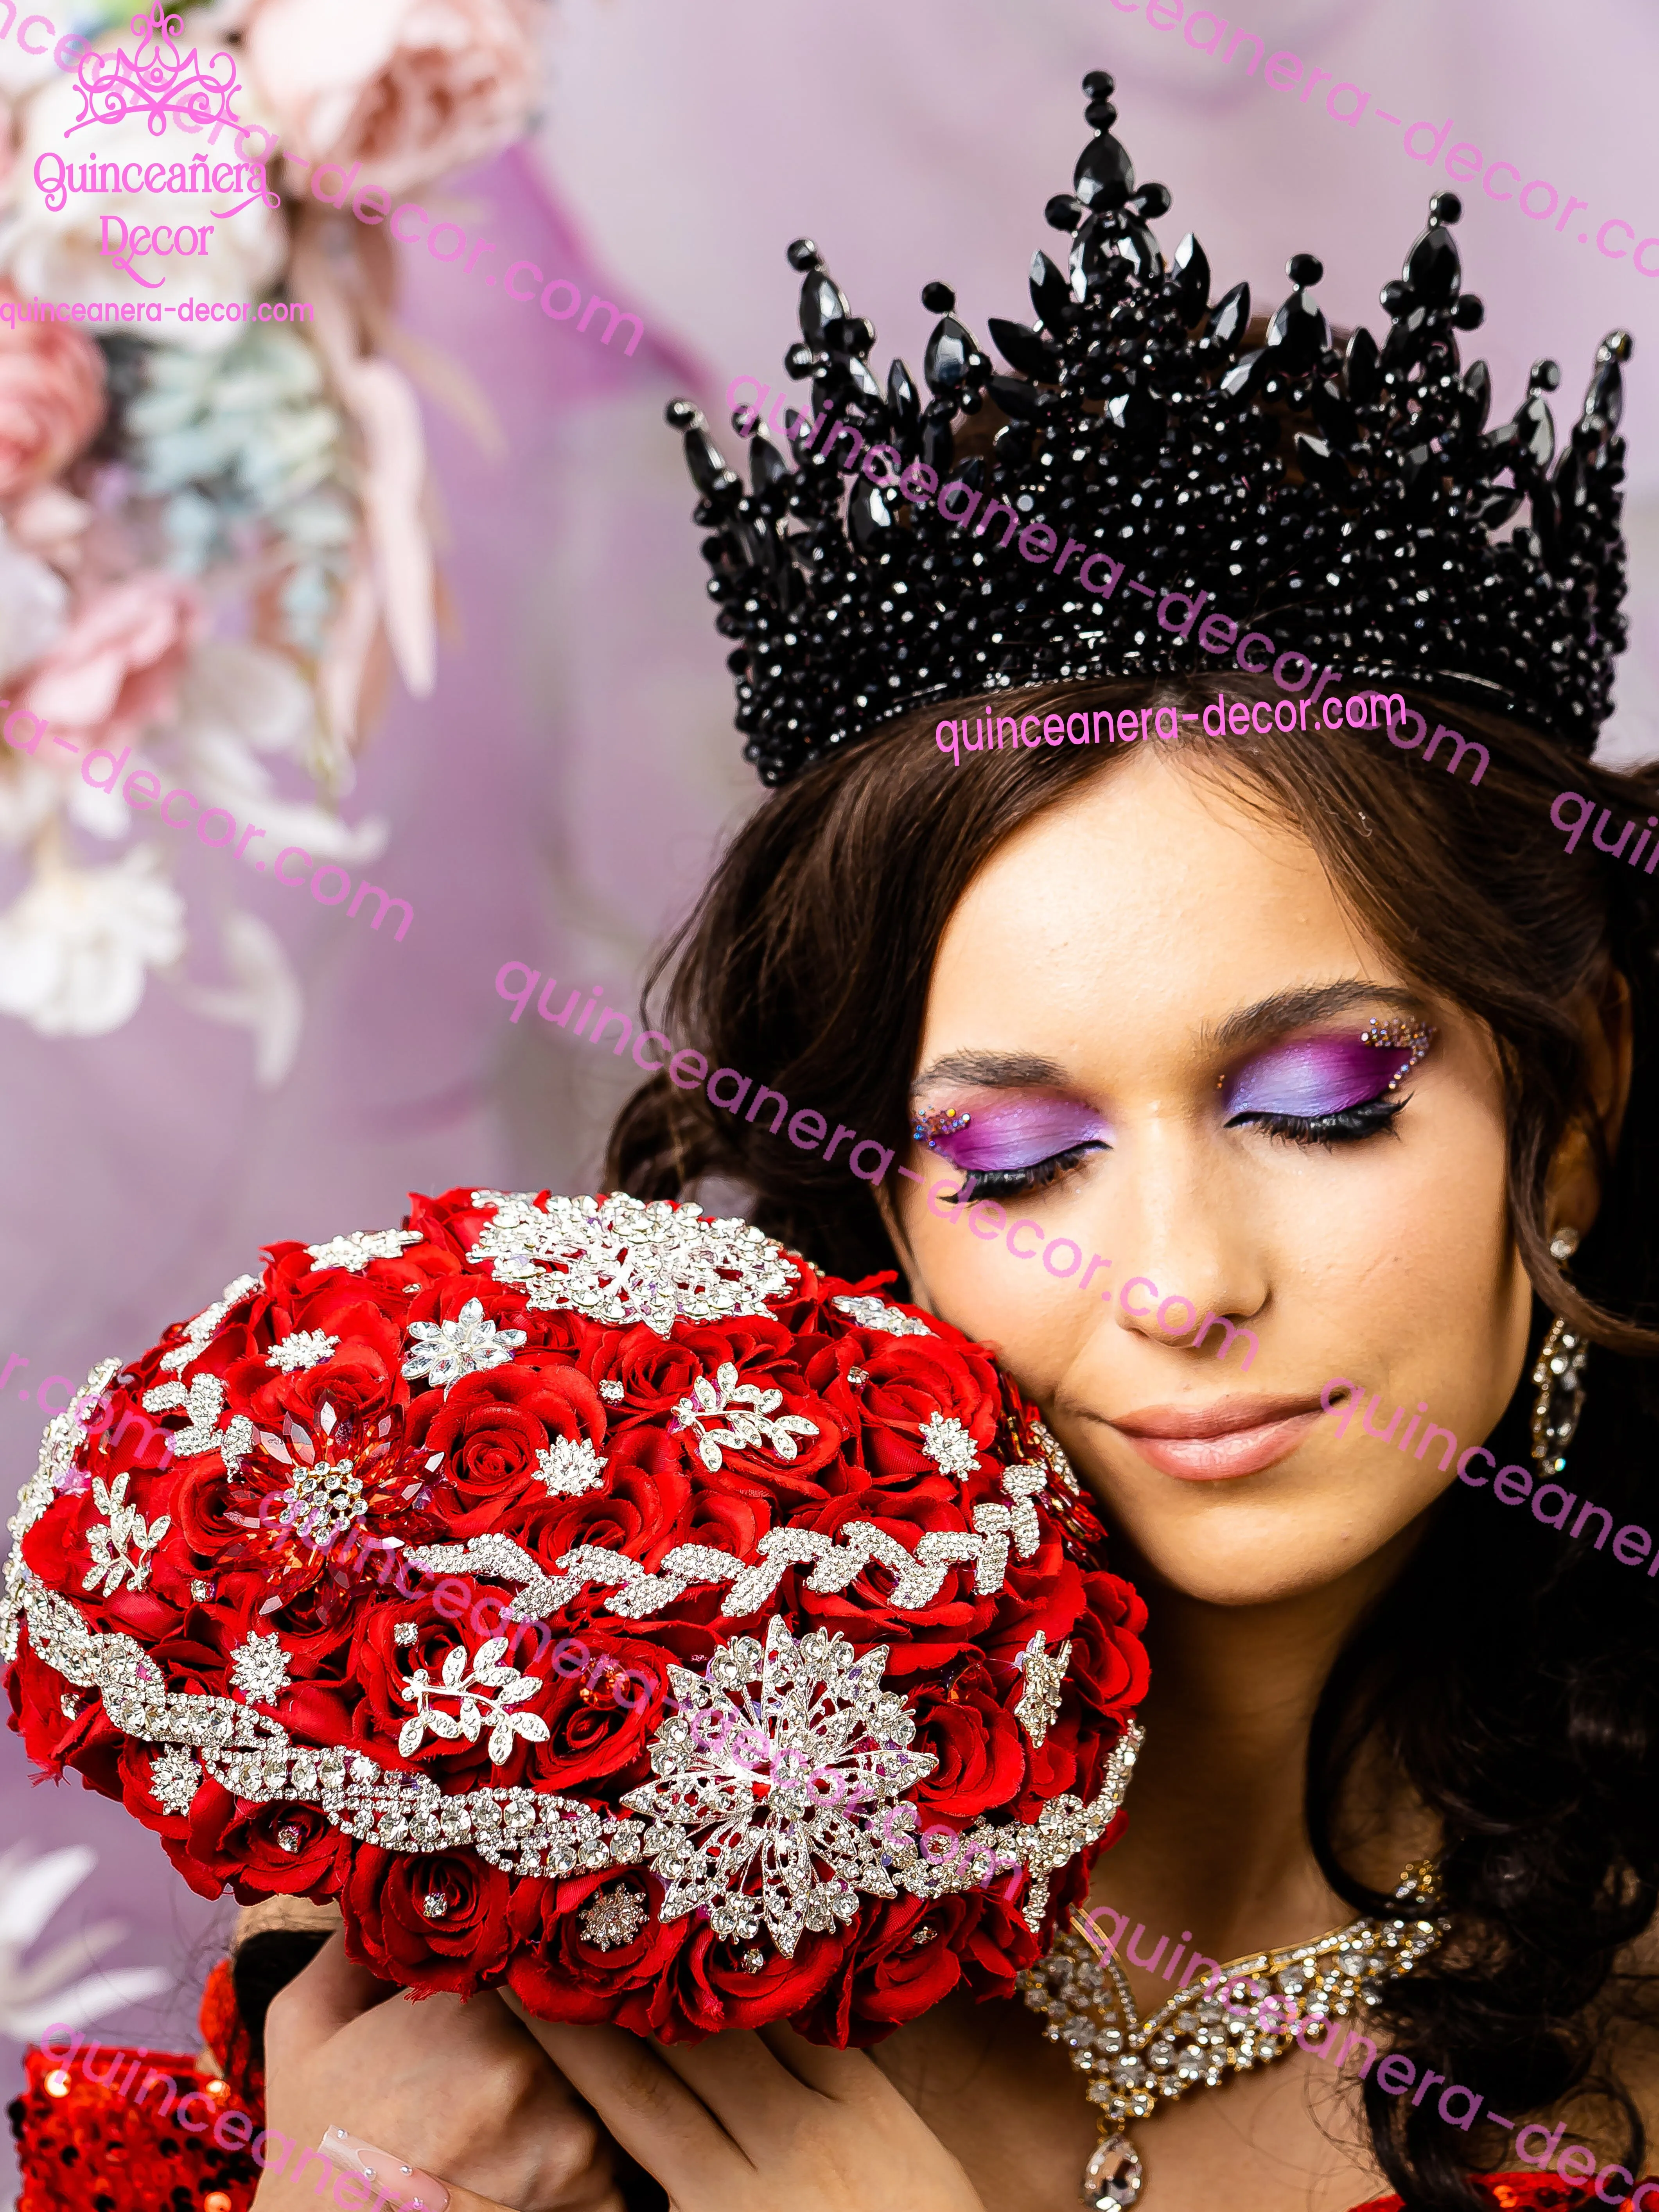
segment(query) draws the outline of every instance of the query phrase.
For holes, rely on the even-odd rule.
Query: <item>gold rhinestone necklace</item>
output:
[[[1381,1985],[1407,1972],[1441,1942],[1449,1923],[1443,1918],[1410,1917],[1412,1908],[1431,1911],[1439,1899],[1435,1869],[1425,1861],[1407,1868],[1393,1895],[1406,1908],[1398,1918],[1360,1918],[1310,1943],[1262,1951],[1219,1965],[1200,1989],[1176,1991],[1143,2022],[1118,1962],[1090,1942],[1075,1913],[1043,1960],[1018,1976],[1017,1985],[1028,2008],[1047,2018],[1046,2038],[1066,2046],[1073,2066],[1090,2078],[1086,2095],[1097,2108],[1100,2140],[1083,2173],[1080,2197],[1098,2212],[1133,2205],[1143,2189],[1146,2167],[1123,2124],[1148,2115],[1194,2087],[1221,2087],[1230,2069],[1244,2071],[1285,2055],[1303,2021],[1325,2021],[1325,2041],[1335,2033],[1331,2024],[1356,2015],[1362,2022],[1381,2002]],[[1263,2009],[1274,1998],[1278,2026],[1271,2030],[1235,2012]]]

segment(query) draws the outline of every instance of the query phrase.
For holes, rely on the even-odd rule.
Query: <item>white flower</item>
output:
[[[696,1429],[699,1457],[712,1472],[723,1465],[722,1444],[753,1450],[769,1445],[783,1462],[792,1461],[798,1455],[794,1436],[817,1436],[817,1425],[800,1416],[775,1414],[783,1400],[781,1391],[738,1384],[735,1364],[724,1362],[718,1369],[714,1386],[702,1375],[694,1382],[692,1395],[676,1403],[674,1429]],[[732,1425],[727,1429],[705,1425],[712,1415],[723,1414]]]
[[[858,1327],[901,1335],[930,1335],[933,1333],[920,1320],[873,1296],[836,1296],[831,1302],[836,1309],[848,1315]]]
[[[402,1683],[402,1695],[417,1707],[415,1714],[403,1724],[398,1741],[399,1754],[407,1758],[419,1747],[425,1732],[443,1739],[477,1741],[487,1720],[491,1725],[487,1750],[492,1764],[500,1764],[510,1757],[515,1735],[536,1743],[549,1740],[548,1724],[536,1714],[509,1710],[535,1695],[544,1686],[540,1677],[520,1673],[504,1660],[509,1639],[497,1637],[480,1647],[470,1674],[465,1647],[457,1644],[445,1658],[440,1685],[433,1685],[424,1668]],[[438,1709],[434,1701],[447,1697],[460,1700],[458,1716]]]
[[[187,1816],[201,1784],[201,1770],[195,1753],[182,1747],[175,1747],[151,1756],[151,1794],[163,1809],[179,1817]]]
[[[266,1364],[286,1374],[302,1371],[326,1361],[338,1347],[340,1340],[322,1331],[295,1331],[272,1347],[266,1356]]]
[[[1060,1710],[1066,1672],[1073,1646],[1069,1638],[1051,1653],[1048,1650],[1046,1632],[1038,1630],[1015,1661],[1024,1676],[1024,1688],[1014,1711],[1033,1744],[1040,1748]]]
[[[979,1452],[968,1429],[957,1419],[945,1417],[936,1412],[926,1425],[921,1436],[921,1449],[942,1472],[964,1480],[978,1471]]]
[[[9,683],[13,676],[44,655],[64,628],[69,594],[67,586],[52,568],[15,544],[0,522],[0,684]]]
[[[128,853],[112,866],[95,869],[51,868],[39,876],[0,917],[0,1012],[21,1016],[45,1036],[103,1035],[119,1027],[134,1014],[143,997],[146,969],[167,968],[181,957],[185,945],[183,901],[162,873],[158,853],[149,846]]]
[[[270,289],[288,260],[288,238],[281,215],[256,198],[228,219],[216,219],[213,210],[236,208],[247,194],[214,191],[67,192],[61,210],[53,212],[33,173],[39,156],[53,155],[81,170],[83,163],[150,166],[165,154],[164,167],[180,167],[187,180],[192,155],[213,165],[234,164],[234,134],[226,131],[155,139],[140,114],[88,128],[64,143],[64,135],[81,110],[76,79],[52,70],[21,108],[22,137],[15,167],[14,216],[0,257],[21,294],[66,301],[146,300],[168,307],[188,297],[204,302],[253,301]],[[106,216],[120,218],[128,226],[209,228],[211,234],[193,258],[145,252],[131,259],[142,287],[100,252]],[[241,325],[169,317],[159,323],[120,324],[123,331],[166,337],[167,345],[216,352],[240,335]],[[121,234],[112,222],[108,234],[113,243]],[[118,35],[132,44],[125,25]]]
[[[787,1291],[798,1273],[781,1247],[745,1220],[707,1218],[696,1205],[640,1200],[625,1193],[570,1199],[553,1195],[540,1204],[531,1194],[474,1191],[473,1203],[493,1208],[495,1216],[467,1256],[472,1264],[489,1262],[496,1282],[522,1285],[530,1307],[544,1310],[574,1308],[589,1319],[623,1327],[642,1321],[665,1340],[678,1319],[709,1320],[769,1313],[767,1299]]]
[[[502,1328],[485,1318],[480,1299],[468,1299],[457,1320],[410,1323],[410,1334],[418,1340],[410,1351],[401,1370],[404,1378],[443,1387],[445,1394],[466,1375],[511,1363],[512,1354],[526,1341],[526,1331]]]
[[[279,1638],[276,1633],[264,1636],[252,1632],[232,1652],[231,1678],[247,1703],[275,1704],[289,1681],[288,1662]]]
[[[681,1711],[658,1730],[650,1747],[654,1779],[623,1797],[623,1807],[648,1818],[643,1853],[666,1891],[659,1911],[665,1921],[703,1907],[717,1938],[749,1940],[764,1922],[781,1953],[791,1957],[805,1929],[829,1931],[856,1917],[860,1894],[894,1896],[893,1865],[914,1855],[915,1805],[906,1795],[937,1765],[933,1755],[910,1750],[916,1724],[902,1695],[883,1686],[889,1647],[877,1644],[858,1657],[845,1637],[816,1629],[795,1641],[781,1613],[772,1616],[765,1647],[743,1637],[714,1652],[701,1676],[673,1665],[668,1671]]]
[[[373,818],[351,827],[335,811],[283,795],[258,754],[310,763],[319,743],[313,696],[290,661],[263,647],[208,640],[193,651],[179,689],[177,713],[163,745],[167,777],[195,792],[204,805],[226,807],[237,821],[258,823],[266,834],[251,842],[244,864],[252,866],[262,856],[270,867],[284,845],[297,844],[317,858],[357,866],[379,857],[388,836],[384,821]]]
[[[373,1259],[398,1259],[404,1247],[422,1241],[421,1232],[401,1230],[390,1230],[378,1232],[350,1232],[306,1248],[316,1272],[337,1267],[354,1273],[362,1272]]]
[[[576,1496],[603,1484],[606,1462],[586,1438],[571,1439],[561,1437],[548,1449],[538,1453],[538,1471],[549,1494],[557,1496]]]
[[[82,1589],[97,1595],[101,1581],[106,1595],[114,1595],[126,1581],[134,1593],[143,1591],[148,1581],[151,1553],[171,1528],[171,1516],[163,1515],[147,1526],[136,1506],[125,1503],[129,1475],[124,1472],[107,1486],[100,1477],[93,1479],[92,1490],[96,1508],[108,1517],[106,1522],[92,1522],[86,1534],[93,1563],[82,1579]]]
[[[643,1900],[627,1885],[618,1883],[597,1892],[578,1922],[585,1941],[605,1951],[632,1942],[648,1917]]]

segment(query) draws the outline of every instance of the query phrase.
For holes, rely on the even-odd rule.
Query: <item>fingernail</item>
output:
[[[439,2179],[341,2128],[326,2129],[318,2150],[340,2170],[373,2183],[402,2212],[447,2212],[451,2194]]]

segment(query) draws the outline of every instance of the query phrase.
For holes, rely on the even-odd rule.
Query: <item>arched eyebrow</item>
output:
[[[1421,997],[1405,988],[1354,978],[1326,985],[1301,987],[1273,994],[1202,1029],[1200,1045],[1208,1053],[1227,1054],[1312,1022],[1362,1009],[1382,1006],[1422,1019],[1427,1011]],[[1066,1088],[1073,1079],[1058,1062],[1039,1055],[969,1048],[945,1054],[920,1072],[912,1086],[914,1095],[938,1083],[969,1084],[991,1089],[1041,1086]]]
[[[1422,1019],[1427,1011],[1420,996],[1404,988],[1352,979],[1322,986],[1301,988],[1277,993],[1229,1016],[1218,1024],[1204,1026],[1200,1042],[1205,1049],[1218,1053],[1230,1053],[1314,1021],[1380,1005]]]
[[[922,1070],[914,1080],[913,1093],[939,1082],[969,1084],[988,1088],[1014,1088],[1035,1085],[1063,1086],[1071,1079],[1058,1063],[1041,1056],[965,1048],[945,1054]]]

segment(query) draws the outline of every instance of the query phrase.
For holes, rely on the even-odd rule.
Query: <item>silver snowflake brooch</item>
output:
[[[1065,1675],[1072,1649],[1070,1638],[1052,1653],[1047,1650],[1046,1632],[1037,1631],[1016,1662],[1025,1676],[1023,1694],[1013,1710],[1034,1746],[1041,1747],[1060,1711]]]
[[[979,1452],[968,1429],[958,1419],[934,1413],[923,1429],[920,1440],[922,1451],[943,1473],[963,1480],[978,1472]]]
[[[606,1462],[586,1438],[572,1439],[560,1437],[547,1449],[538,1453],[538,1473],[548,1493],[554,1496],[577,1496],[603,1485]]]
[[[316,1272],[337,1267],[354,1273],[362,1272],[373,1259],[396,1260],[406,1246],[422,1242],[422,1232],[403,1230],[390,1230],[376,1232],[355,1231],[306,1248]]]
[[[578,1923],[584,1940],[605,1951],[632,1942],[647,1920],[647,1908],[642,1899],[629,1887],[620,1883],[598,1891],[580,1916]]]
[[[473,1264],[489,1263],[496,1282],[521,1285],[532,1308],[571,1308],[595,1322],[624,1327],[643,1322],[665,1340],[678,1319],[718,1320],[769,1313],[768,1300],[787,1291],[799,1273],[777,1244],[745,1220],[705,1218],[696,1205],[641,1200],[625,1194],[575,1199],[551,1196],[543,1206],[530,1194],[475,1191],[473,1204],[493,1208],[495,1216],[467,1256]]]
[[[320,1331],[295,1331],[272,1346],[266,1355],[267,1366],[284,1373],[304,1371],[327,1360],[338,1347],[340,1339]]]
[[[402,1365],[404,1378],[443,1387],[445,1394],[467,1375],[511,1363],[513,1354],[527,1341],[525,1330],[501,1328],[484,1316],[481,1301],[474,1297],[465,1304],[458,1319],[434,1323],[419,1322],[410,1323],[410,1334],[417,1340]]]
[[[262,1635],[253,1632],[232,1652],[231,1679],[247,1703],[275,1704],[289,1682],[288,1662],[278,1635]]]
[[[845,1637],[817,1629],[796,1641],[781,1614],[773,1616],[764,1648],[746,1636],[714,1652],[702,1675],[672,1665],[668,1671],[682,1711],[662,1725],[650,1747],[654,1779],[623,1798],[623,1808],[649,1817],[643,1852],[666,1889],[660,1911],[665,1920],[704,1908],[714,1934],[724,1940],[751,1940],[763,1921],[780,1952],[791,1957],[805,1929],[827,1931],[856,1917],[860,1893],[892,1898],[897,1893],[890,1868],[904,1857],[916,1809],[903,1796],[935,1767],[933,1757],[908,1750],[916,1724],[902,1697],[882,1687],[888,1647],[875,1645],[859,1657]]]
[[[94,1563],[82,1579],[82,1589],[97,1594],[102,1583],[104,1595],[113,1595],[125,1582],[133,1592],[143,1591],[149,1579],[150,1556],[171,1526],[171,1516],[162,1516],[147,1526],[136,1506],[125,1504],[129,1475],[124,1472],[106,1486],[102,1478],[93,1478],[92,1490],[95,1505],[108,1519],[104,1522],[95,1522],[88,1529],[88,1542]]]
[[[820,1432],[817,1424],[793,1413],[774,1417],[782,1402],[781,1391],[738,1384],[736,1365],[724,1362],[717,1370],[714,1385],[700,1375],[694,1382],[691,1395],[678,1401],[674,1409],[676,1430],[695,1429],[698,1433],[697,1455],[712,1472],[723,1467],[722,1444],[752,1449],[769,1445],[781,1461],[792,1461],[797,1456],[796,1436],[815,1437]],[[706,1425],[717,1414],[731,1424],[724,1428]]]
[[[439,1738],[476,1742],[487,1722],[490,1729],[487,1748],[492,1764],[501,1764],[511,1755],[515,1736],[536,1743],[549,1740],[547,1723],[533,1713],[515,1710],[544,1686],[541,1678],[520,1672],[505,1661],[509,1639],[495,1637],[480,1647],[469,1673],[465,1647],[457,1644],[446,1656],[438,1684],[432,1683],[427,1670],[421,1668],[402,1683],[402,1694],[416,1710],[403,1724],[398,1739],[398,1753],[406,1758],[418,1749],[426,1731]],[[439,1699],[458,1700],[458,1712],[441,1710]]]

